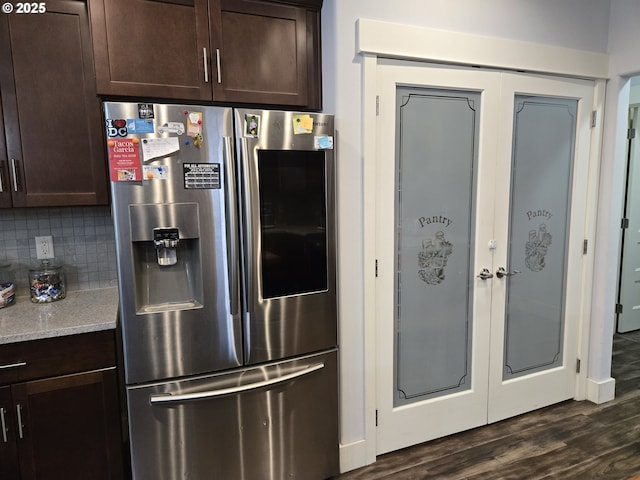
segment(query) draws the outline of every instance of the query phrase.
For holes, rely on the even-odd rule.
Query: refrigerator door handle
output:
[[[200,400],[241,393],[247,391],[270,386],[288,381],[312,373],[325,367],[325,363],[320,363],[312,364],[294,372],[275,378],[239,386],[184,394],[174,395],[170,393],[153,395],[150,396],[150,404],[174,403],[193,400]]]
[[[227,193],[226,204],[228,205],[227,220],[227,254],[228,272],[230,312],[232,316],[237,315],[240,309],[239,289],[240,291],[239,268],[240,261],[239,256],[239,244],[237,218],[238,202],[234,180],[235,176],[234,167],[234,158],[232,148],[232,139],[228,137],[224,137],[224,160],[226,177],[225,182],[227,186],[226,193]]]
[[[259,202],[254,204],[253,195],[251,187],[251,168],[249,155],[250,151],[246,138],[242,138],[239,144],[239,168],[241,173],[239,181],[241,185],[241,201],[244,206],[244,210],[242,213],[242,225],[244,233],[242,251],[244,263],[243,276],[244,287],[243,291],[244,295],[243,299],[245,319],[245,325],[249,325],[249,317],[253,311],[254,300],[258,298],[258,286],[254,285],[254,262],[258,263],[259,253],[254,256],[254,252],[259,239],[255,238],[253,220],[251,217],[251,211],[259,211]],[[258,275],[256,279],[259,283],[260,279]],[[255,265],[256,270],[259,265]]]

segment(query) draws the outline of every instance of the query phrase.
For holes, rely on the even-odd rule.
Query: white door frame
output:
[[[377,155],[376,98],[376,82],[378,58],[404,59],[455,66],[477,66],[590,79],[595,81],[593,109],[596,113],[596,126],[592,129],[585,236],[589,242],[583,277],[579,355],[582,361],[582,368],[577,383],[575,398],[595,401],[600,398],[597,384],[589,384],[587,376],[588,365],[591,299],[594,263],[594,248],[601,146],[603,129],[604,98],[609,59],[606,54],[498,38],[452,32],[364,19],[359,19],[356,28],[357,53],[362,56],[362,106],[363,198],[363,229],[364,293],[363,300],[364,322],[364,443],[358,442],[352,451],[343,453],[342,471],[375,462],[376,456],[376,374],[375,249],[376,161]]]

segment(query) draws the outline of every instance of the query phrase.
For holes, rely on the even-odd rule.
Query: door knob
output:
[[[478,276],[476,277],[486,281],[488,279],[493,278],[493,274],[488,270],[489,269],[483,268]]]
[[[507,272],[503,267],[499,267],[496,272],[496,277],[501,278],[507,276],[512,276],[522,272],[515,270],[512,272]]]

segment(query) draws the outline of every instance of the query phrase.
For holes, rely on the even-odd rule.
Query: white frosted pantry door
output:
[[[582,102],[590,104],[590,88],[580,83],[571,85],[493,72],[396,65],[379,67],[379,100],[376,226],[377,286],[377,450],[382,453],[477,426],[572,397],[575,386],[576,331],[571,310],[580,276],[580,260],[569,239],[584,226],[582,208],[572,208],[586,192],[579,183],[587,178],[578,165],[576,134]],[[537,396],[539,388],[553,390]]]

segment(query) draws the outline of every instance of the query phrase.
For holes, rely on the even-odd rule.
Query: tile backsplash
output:
[[[36,255],[35,236],[52,236],[55,257],[52,263],[61,265],[65,268],[67,290],[82,290],[117,286],[117,273],[114,228],[109,206],[99,207],[26,208],[8,209],[0,209],[0,264],[7,263],[12,264],[12,273],[19,296],[29,295],[28,269],[39,265]]]

